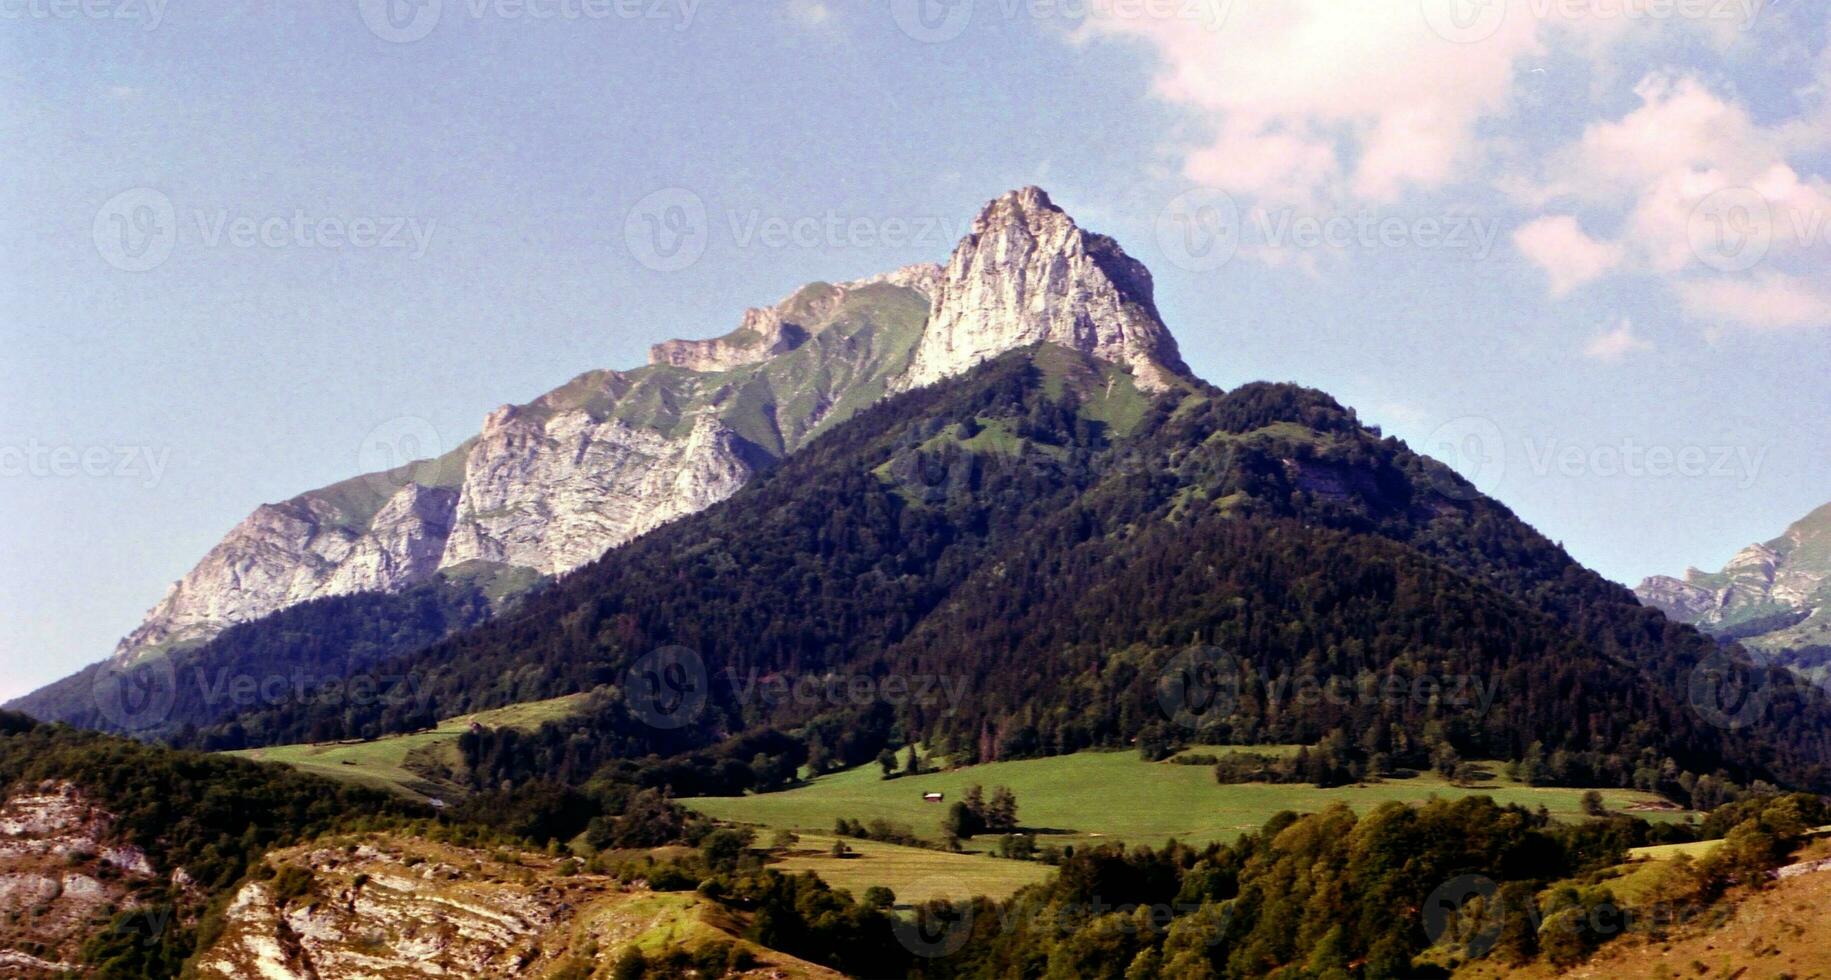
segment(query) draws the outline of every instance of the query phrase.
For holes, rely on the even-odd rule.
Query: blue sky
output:
[[[731,2],[704,0],[452,0],[381,4],[7,0],[0,16],[0,516],[0,697],[20,693],[103,656],[170,584],[251,508],[361,471],[374,433],[410,432],[432,448],[456,446],[499,403],[525,401],[589,368],[636,366],[658,339],[715,335],[798,286],[943,258],[982,201],[1020,184],[1040,184],[1085,225],[1112,234],[1156,272],[1160,306],[1196,372],[1222,386],[1266,377],[1323,387],[1390,432],[1450,460],[1585,562],[1620,581],[1717,563],[1831,498],[1831,354],[1831,67],[1823,5],[1732,0],[1494,0],[1266,0]],[[645,228],[691,218],[687,253],[661,261]]]

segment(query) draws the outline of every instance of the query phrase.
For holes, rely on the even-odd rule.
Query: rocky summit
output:
[[[988,202],[945,265],[915,265],[860,281],[807,285],[773,306],[747,310],[736,330],[718,338],[658,343],[644,368],[591,371],[525,405],[506,405],[489,414],[479,435],[437,458],[362,476],[256,509],[171,588],[115,650],[118,658],[202,642],[225,629],[319,597],[401,589],[442,573],[491,574],[512,592],[547,575],[562,574],[655,527],[725,499],[756,473],[832,425],[888,395],[956,375],[1002,352],[1041,342],[1055,343],[1128,368],[1144,389],[1163,389],[1188,372],[1155,308],[1150,273],[1108,237],[1083,230],[1039,188],[1026,187]]]
[[[1039,188],[1029,186],[996,199],[980,213],[967,237],[959,244],[934,288],[932,314],[908,373],[900,381],[900,387],[915,387],[957,374],[1002,352],[1038,342],[1050,342],[1133,368],[1141,387],[1158,391],[1187,373],[1174,340],[1155,308],[1151,275],[1143,265],[1126,254],[1112,238],[1084,231]]]

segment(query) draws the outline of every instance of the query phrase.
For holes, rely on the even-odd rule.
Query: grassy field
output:
[[[1534,808],[1543,805],[1558,819],[1581,820],[1581,790],[1524,786],[1499,775],[1472,788],[1458,787],[1433,774],[1332,789],[1303,785],[1218,785],[1209,766],[1144,762],[1131,752],[1085,753],[1062,757],[997,763],[885,781],[876,765],[828,775],[789,791],[736,798],[683,799],[686,806],[720,819],[804,832],[830,833],[837,818],[884,819],[911,825],[919,836],[939,841],[946,805],[923,802],[923,793],[942,792],[950,804],[971,784],[1011,787],[1018,800],[1020,824],[1039,833],[1041,844],[1083,844],[1106,841],[1157,845],[1172,837],[1191,843],[1234,839],[1283,810],[1314,812],[1340,800],[1363,812],[1389,800],[1415,804],[1436,796],[1447,798],[1481,795]],[[1628,791],[1604,791],[1604,800],[1611,809],[1656,803],[1656,796]],[[1683,811],[1636,812],[1652,820],[1683,820]],[[1237,750],[1225,747],[1190,750],[1216,754]],[[1288,747],[1253,751],[1291,751]]]
[[[1721,840],[1705,840],[1693,842],[1647,846],[1629,849],[1630,859],[1657,861],[1674,859],[1681,855],[1688,855],[1695,859],[1701,858],[1721,844]]]
[[[413,771],[412,760],[423,760],[451,765],[457,762],[457,741],[473,721],[488,728],[532,729],[547,721],[566,717],[576,711],[586,696],[581,694],[544,701],[526,703],[447,719],[430,731],[392,736],[368,742],[303,744],[238,751],[230,754],[259,761],[289,765],[297,769],[341,781],[398,792],[417,799],[441,798],[454,794],[455,788],[438,784]]]
[[[899,905],[924,902],[936,898],[964,899],[980,895],[1002,899],[1026,885],[1044,881],[1055,869],[1041,863],[1000,859],[977,854],[962,854],[844,838],[854,855],[842,859],[830,855],[835,836],[805,833],[784,859],[770,866],[788,873],[813,872],[833,887],[849,890],[856,897],[862,897],[866,888],[881,884],[892,887]]]

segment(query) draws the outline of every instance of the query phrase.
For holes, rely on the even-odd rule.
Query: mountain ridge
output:
[[[225,630],[313,599],[371,591],[397,592],[455,568],[487,563],[508,579],[565,573],[644,532],[719,501],[822,429],[885,396],[956,374],[1004,350],[1050,338],[1131,367],[1148,385],[1162,388],[1188,372],[1152,301],[1149,273],[1108,237],[1085,232],[1040,189],[1026,186],[986,203],[947,265],[917,264],[849,283],[810,283],[772,306],[749,309],[733,332],[707,340],[671,340],[654,345],[644,368],[589,371],[526,404],[501,406],[486,417],[481,432],[443,456],[340,482],[256,509],[175,583],[113,651],[116,662],[206,641]]]
[[[506,615],[404,657],[389,669],[417,680],[412,704],[270,706],[199,733],[202,747],[229,748],[417,730],[436,717],[605,688],[598,711],[509,740],[482,733],[463,747],[478,789],[539,777],[581,783],[603,775],[696,796],[775,788],[773,772],[870,762],[896,732],[962,763],[1048,755],[1162,739],[1313,745],[1313,779],[1354,780],[1390,767],[1453,767],[1457,758],[1529,760],[1533,778],[1561,785],[1635,786],[1714,807],[1734,785],[1831,786],[1831,714],[1819,692],[1770,676],[1757,713],[1729,718],[1695,688],[1723,653],[1715,642],[1644,607],[1495,502],[1469,492],[1445,466],[1375,432],[1323,393],[1273,383],[1150,394],[1119,366],[1047,344],[1008,353],[961,376],[870,407],[717,505],[608,553]],[[955,704],[755,701],[733,678],[772,677],[949,677],[975,693]],[[657,725],[621,688],[653,652],[686,649],[700,666],[704,708],[682,724]],[[1196,732],[1165,725],[1157,679],[1209,649],[1238,692]],[[1339,681],[1347,699],[1286,697],[1284,692]],[[1384,697],[1390,683],[1434,697]],[[1461,679],[1501,696],[1471,699]]]
[[[1768,653],[1831,646],[1831,503],[1826,503],[1788,526],[1778,537],[1743,548],[1715,574],[1690,567],[1682,578],[1651,575],[1635,588],[1641,600],[1674,618],[1726,639],[1734,639]]]

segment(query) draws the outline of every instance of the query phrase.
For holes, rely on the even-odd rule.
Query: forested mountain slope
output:
[[[513,747],[471,739],[474,762],[503,777],[547,771],[580,780],[611,760],[705,748],[747,731],[798,732],[762,753],[812,753],[823,765],[868,760],[889,740],[928,740],[963,761],[1123,745],[1145,732],[1239,740],[1326,740],[1337,765],[1426,764],[1443,753],[1504,758],[1544,755],[1561,781],[1636,785],[1687,793],[1697,775],[1825,786],[1831,722],[1822,697],[1781,677],[1762,677],[1762,710],[1729,720],[1698,700],[1694,680],[1720,656],[1713,641],[1644,607],[1442,467],[1367,428],[1324,394],[1287,385],[1251,385],[1226,393],[1195,383],[1153,396],[1112,365],[1046,344],[865,410],[716,507],[661,529],[569,576],[513,614],[403,660],[417,697],[365,706],[286,703],[203,733],[223,745],[417,728],[440,716],[601,687],[621,689],[594,713]],[[755,679],[831,675],[865,680],[947,678],[967,692],[955,700],[760,697]],[[1164,705],[1162,678],[1186,668],[1193,647],[1220,679],[1224,703],[1190,721]],[[691,688],[685,712],[660,723],[629,684],[667,647],[669,677]],[[713,791],[754,785],[758,743],[744,742]],[[1303,684],[1349,684],[1330,696],[1293,697]]]

